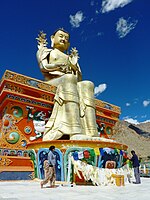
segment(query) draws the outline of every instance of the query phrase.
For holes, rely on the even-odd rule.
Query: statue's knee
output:
[[[71,74],[68,74],[64,75],[63,79],[64,77],[64,81],[62,82],[66,83],[70,83],[70,82],[74,84],[77,84],[77,79],[75,75]]]
[[[78,91],[81,96],[85,96],[84,95],[93,97],[94,95],[94,86],[93,82],[89,81],[80,81],[82,82],[78,82],[77,85]]]

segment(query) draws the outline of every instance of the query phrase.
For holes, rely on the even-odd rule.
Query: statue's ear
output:
[[[54,47],[54,35],[52,35],[51,38],[51,47]]]

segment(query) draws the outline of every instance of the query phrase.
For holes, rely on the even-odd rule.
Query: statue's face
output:
[[[60,50],[61,51],[66,51],[68,49],[69,45],[69,35],[66,33],[60,30],[59,31],[58,30],[54,36],[52,36],[52,38],[54,46],[54,48],[56,48]]]

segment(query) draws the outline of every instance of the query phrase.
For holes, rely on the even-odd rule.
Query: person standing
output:
[[[50,182],[50,186],[51,188],[55,187],[56,175],[55,164],[56,166],[56,155],[54,155],[55,147],[56,146],[51,146],[49,147],[48,160],[45,160],[44,163],[44,167],[45,177],[43,181],[41,181],[41,188],[43,188],[43,185],[47,184],[49,180]]]
[[[139,184],[141,183],[140,177],[140,173],[139,168],[140,164],[138,158],[138,157],[133,149],[131,152],[132,156],[133,157],[129,160],[133,162],[132,163],[134,169],[134,173],[135,179],[136,181],[132,183]]]

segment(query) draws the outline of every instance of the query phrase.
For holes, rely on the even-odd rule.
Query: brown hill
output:
[[[127,122],[123,121],[118,121],[115,125],[113,129],[113,133],[112,138],[113,138],[117,141],[127,145],[128,147],[128,149],[129,155],[132,149],[135,150],[135,151],[139,157],[145,158],[150,157],[150,138],[146,136],[141,135],[131,128],[129,128],[131,124]],[[146,131],[150,130],[148,127],[150,125],[149,121],[147,125],[147,123],[142,124],[142,126],[139,126],[140,124],[138,126],[138,130],[139,129],[144,132],[145,130],[148,134],[150,133]]]
[[[146,122],[148,123],[141,123],[135,126],[137,126],[137,127],[142,129],[142,130],[146,132],[150,132],[150,122]]]

